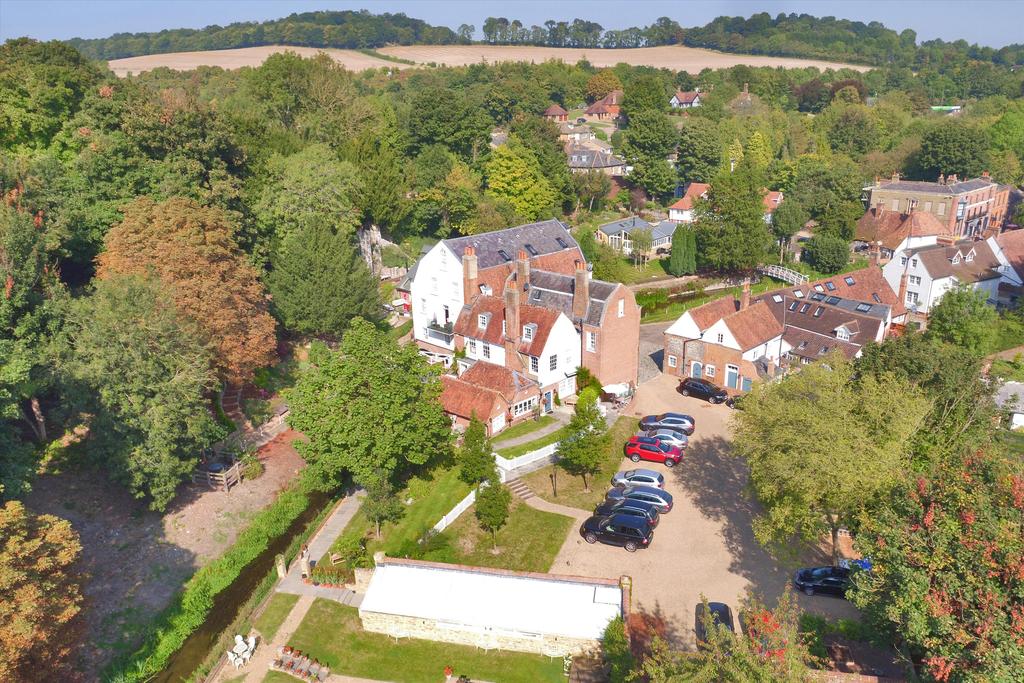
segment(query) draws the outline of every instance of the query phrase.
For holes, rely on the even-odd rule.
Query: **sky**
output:
[[[465,22],[480,29],[486,16],[518,18],[526,25],[541,24],[548,19],[569,20],[577,17],[595,21],[607,29],[620,29],[648,24],[662,15],[677,20],[684,27],[702,25],[719,15],[745,16],[764,11],[773,14],[794,12],[864,21],[878,21],[897,31],[912,27],[920,41],[936,38],[965,41],[996,47],[1024,40],[1024,3],[1019,0],[765,0],[581,0],[364,0],[357,2],[317,0],[0,0],[0,40],[26,35],[37,39],[98,38],[121,32],[145,32],[173,28],[201,28],[208,25],[279,18],[294,12],[335,9],[366,9],[372,12],[401,12],[434,24],[456,27]]]

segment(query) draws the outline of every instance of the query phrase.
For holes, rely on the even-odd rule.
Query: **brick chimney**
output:
[[[981,177],[982,178],[987,180],[990,179],[990,174],[988,170],[986,170],[982,172]]]
[[[943,185],[946,183],[944,174],[940,173],[938,177],[938,184]]]
[[[897,182],[900,180],[900,176],[899,172],[894,171],[891,177],[891,182]]]
[[[739,305],[739,310],[743,310],[749,307],[750,303],[750,298],[751,292],[749,279],[745,279],[743,283],[741,293]]]
[[[885,211],[885,205],[884,207],[885,202],[883,200],[879,200],[876,204],[876,217],[882,217]]]
[[[871,266],[877,266],[879,262],[880,258],[880,249],[881,241],[874,241],[870,243],[869,250],[869,258]]]
[[[512,278],[508,278],[505,283],[504,298],[505,333],[505,348],[507,357],[511,357],[516,353],[520,338],[521,331],[519,314],[520,292]]]
[[[530,268],[529,255],[524,249],[520,249],[517,254],[516,271],[517,286],[522,292],[530,283]]]
[[[462,257],[463,277],[464,304],[470,302],[475,295],[479,293],[478,286],[478,259],[473,246],[467,246]]]
[[[589,279],[585,262],[578,259],[574,261],[575,270],[574,277],[575,279],[572,306],[572,315],[574,320],[585,318],[589,307]]]
[[[898,295],[899,300],[902,304],[906,302],[906,296],[907,292],[908,280],[909,276],[907,272],[904,272],[901,277]]]
[[[956,174],[951,174],[947,176],[947,184],[950,185],[956,184],[958,182],[958,175]]]

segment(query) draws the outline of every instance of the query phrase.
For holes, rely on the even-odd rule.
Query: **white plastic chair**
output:
[[[246,640],[247,645],[249,653],[252,654],[256,648],[257,642],[257,637],[254,635],[250,635]]]
[[[227,654],[229,662],[233,664],[237,670],[242,664],[242,659],[233,653],[232,651],[228,650]]]

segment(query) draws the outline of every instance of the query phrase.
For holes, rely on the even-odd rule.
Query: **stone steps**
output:
[[[523,482],[519,479],[515,479],[505,483],[506,485],[515,496],[525,501],[535,497],[534,492]]]

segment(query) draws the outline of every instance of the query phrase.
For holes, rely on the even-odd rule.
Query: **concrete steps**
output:
[[[528,500],[535,497],[535,495],[531,489],[520,479],[513,479],[505,484],[514,495],[524,501]]]

